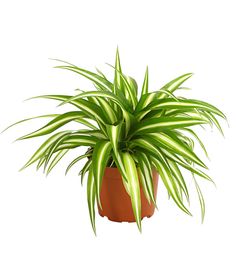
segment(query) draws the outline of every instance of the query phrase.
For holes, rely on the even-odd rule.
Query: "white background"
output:
[[[194,192],[192,198],[191,207],[194,217],[189,217],[184,214],[168,199],[161,181],[158,196],[159,211],[150,219],[143,219],[143,232],[140,236],[135,224],[112,223],[103,218],[97,217],[97,238],[93,234],[90,225],[86,200],[86,188],[81,188],[78,175],[78,165],[67,177],[63,176],[66,165],[81,149],[68,156],[47,178],[40,172],[36,173],[34,167],[19,173],[19,169],[44,139],[29,140],[11,144],[15,138],[39,127],[46,121],[36,121],[16,127],[0,136],[1,151],[0,158],[1,165],[0,182],[0,275],[37,274],[126,274],[130,273],[143,274],[236,274],[235,259],[236,232],[235,217],[236,204],[235,159],[235,123],[236,113],[235,100],[236,54],[235,30],[236,22],[234,1],[182,1],[68,1],[15,1],[7,0],[0,3],[0,103],[1,129],[18,119],[41,114],[63,112],[66,108],[56,108],[57,102],[40,100],[21,102],[26,98],[46,93],[59,93],[72,94],[75,88],[88,88],[88,82],[71,73],[51,68],[57,64],[47,58],[60,58],[92,70],[96,66],[107,72],[111,71],[104,62],[113,63],[116,46],[119,45],[124,72],[133,76],[141,83],[146,65],[150,67],[150,89],[157,89],[172,78],[187,72],[195,72],[194,77],[187,83],[193,91],[184,91],[183,95],[208,101],[222,109],[229,118],[230,128],[224,123],[225,139],[215,130],[201,133],[210,154],[211,162],[207,162],[210,169],[210,175],[215,179],[217,189],[207,182],[199,181],[206,198],[206,217],[204,225],[200,224],[200,212]]]

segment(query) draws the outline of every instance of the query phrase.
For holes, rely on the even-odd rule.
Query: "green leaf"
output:
[[[151,138],[145,136],[145,137],[137,139],[130,141],[129,146],[130,149],[136,148],[137,149],[136,147],[146,149],[144,150],[151,152],[149,153],[159,155],[159,151],[155,145],[155,144]],[[138,150],[139,152],[139,149]]]
[[[143,139],[139,139],[133,140],[130,142],[130,147],[132,148],[137,146],[139,149],[138,148],[139,152],[141,147],[143,149],[141,150],[147,151],[151,154],[158,158],[163,155],[173,161],[179,164],[186,169],[200,176],[201,177],[210,181],[213,182],[213,180],[206,174],[200,170],[190,165],[183,160],[174,153],[167,150],[158,148],[149,137],[143,137]],[[161,155],[160,153],[161,151]]]
[[[108,161],[110,157],[110,152],[112,147],[110,141],[101,141],[97,142],[94,148],[93,155],[92,154],[93,171],[94,177],[97,193],[96,192],[97,198],[98,203],[100,207],[101,209],[102,207],[100,199],[100,193],[102,182],[103,175]]]
[[[31,138],[49,134],[50,133],[54,132],[57,129],[74,120],[78,120],[77,121],[84,117],[84,115],[83,113],[78,111],[73,111],[75,112],[69,112],[59,115],[43,127],[37,130],[18,139],[18,140]]]
[[[96,235],[95,217],[95,205],[96,191],[96,187],[94,178],[93,173],[93,169],[92,164],[89,169],[89,173],[87,183],[87,199],[89,212],[91,224],[95,235]]]
[[[153,118],[141,121],[141,122],[133,127],[130,132],[130,136],[143,134],[144,133],[151,133],[168,130],[181,128],[196,125],[208,123],[205,120],[188,118],[167,117],[163,117],[161,118]]]
[[[57,139],[65,135],[65,133],[70,133],[70,131],[63,131],[58,133],[57,133],[52,136],[45,141],[33,155],[28,161],[20,170],[20,171],[24,169],[38,160],[43,156],[44,156],[46,152],[47,152],[51,145],[53,145],[56,140],[57,142]]]
[[[85,115],[92,119],[96,118],[97,119],[103,123],[107,123],[106,117],[105,117],[103,112],[101,108],[97,105],[93,103],[83,99],[69,101],[67,100],[71,99],[71,96],[50,95],[49,95],[41,95],[43,96],[39,96],[31,98],[32,99],[41,98],[52,99],[62,101],[67,101],[71,104],[76,106],[78,108],[83,111]]]
[[[187,99],[189,100],[185,100],[185,102],[190,103],[192,103],[199,106],[200,107],[195,107],[201,109],[208,112],[215,114],[221,117],[226,120],[227,120],[226,115],[219,109],[213,105],[206,102],[194,99]]]
[[[103,98],[99,97],[98,98],[98,99],[100,106],[104,112],[105,115],[107,120],[110,121],[108,122],[112,124],[116,122],[117,122],[117,116],[110,104]]]
[[[38,171],[43,164],[44,164],[45,160],[46,157],[44,156],[40,158],[38,162],[36,170],[37,169]]]
[[[119,150],[118,149],[117,154],[116,156],[113,151],[111,154],[113,159],[114,160],[117,167],[123,179],[123,181],[127,182],[127,177],[125,168],[121,154],[123,153]]]
[[[57,66],[54,68],[58,68],[67,70],[72,71],[76,73],[81,75],[90,80],[98,85],[99,85],[112,92],[113,88],[113,84],[110,82],[105,78],[97,74],[92,72],[78,67],[73,65],[69,66]]]
[[[129,109],[127,110],[131,109],[126,105],[124,105],[125,101],[121,101],[118,97],[108,92],[104,91],[101,93],[102,92],[98,92],[94,91],[96,92],[86,92],[82,94],[75,96],[74,99],[77,98],[77,99],[85,96],[88,97],[96,96],[99,97],[107,97],[113,100],[121,109],[124,117],[126,121],[126,133],[128,133],[129,129],[131,124],[134,119],[133,115],[126,110]],[[110,116],[112,115],[108,113],[108,116]],[[99,123],[100,127],[102,126]]]
[[[177,88],[177,90],[191,90],[191,88],[185,87],[181,87]]]
[[[178,109],[183,111],[184,112],[187,110],[197,108],[197,109],[215,113],[216,114],[224,118],[226,118],[224,114],[217,108],[214,106],[203,101],[196,100],[192,99],[186,100],[188,99],[183,100],[179,100],[177,101],[174,99],[167,98],[169,99],[156,100],[158,99],[153,100],[147,107],[140,112],[139,116],[142,115],[146,114],[152,110],[159,110],[157,109],[169,110]]]
[[[14,126],[21,123],[31,120],[38,118],[46,118],[55,117],[59,115],[57,114],[47,114],[49,115],[44,115],[32,117],[28,118],[18,121],[17,122],[10,125],[4,129],[1,133],[5,132],[5,131]]]
[[[81,185],[83,185],[83,180],[85,175],[89,170],[92,163],[92,159],[89,159],[85,164],[79,173],[80,176],[81,174]]]
[[[97,140],[96,138],[75,133],[73,133],[66,136],[60,136],[56,139],[50,144],[49,148],[46,148],[44,152],[40,155],[38,159],[40,159],[36,169],[39,169],[44,163],[45,165],[45,169],[47,165],[49,161],[49,160],[53,154],[61,150],[68,149],[72,149],[81,146],[93,146],[96,144]],[[32,160],[33,162],[29,164],[29,165],[36,161],[37,159],[36,160]],[[25,167],[21,168],[24,169]]]
[[[124,75],[121,72],[120,75],[121,73],[121,77],[124,83],[124,88],[126,92],[127,90],[126,94],[128,94],[128,98],[131,104],[132,104],[133,110],[134,110],[138,102],[136,92],[134,88],[133,90],[133,85],[131,84],[130,83],[129,77]]]
[[[183,176],[178,166],[174,161],[168,160],[168,164],[172,172],[172,173],[177,181],[180,187],[183,191],[188,202],[189,202],[189,194],[188,189]]]
[[[68,133],[65,133],[65,134],[59,137],[58,138],[52,145],[48,148],[47,153],[45,156],[44,169],[45,172],[46,170],[46,168],[52,156],[56,151],[58,149],[59,145],[63,143],[64,140],[68,137]]]
[[[122,156],[126,172],[127,178],[127,182],[129,186],[130,195],[131,199],[132,207],[136,222],[138,227],[141,233],[141,204],[140,193],[139,180],[137,171],[135,163],[131,155],[127,152],[122,154]]]
[[[141,96],[139,101],[137,105],[134,113],[137,117],[137,120],[140,121],[145,116],[148,114],[154,112],[151,110],[150,112],[149,103],[151,106],[153,101],[156,102],[157,94],[159,93],[163,93],[169,96],[175,100],[175,101],[179,101],[178,98],[177,98],[169,92],[164,90],[159,90],[157,91],[145,94]],[[148,108],[145,108],[146,107]]]
[[[201,215],[202,223],[204,222],[205,212],[205,203],[203,195],[199,186],[195,178],[194,174],[193,173],[193,177],[195,185],[197,192],[200,205],[201,209]]]
[[[191,129],[187,128],[182,128],[184,129],[180,129],[187,132],[191,134],[196,139],[203,150],[207,158],[209,159],[209,157],[206,149],[203,143],[196,133]]]
[[[139,120],[140,120],[150,111],[148,107],[146,110],[145,106],[146,107],[155,99],[157,95],[154,91],[153,93],[149,93],[142,95],[141,96],[135,109],[134,114],[137,115],[138,119]],[[144,108],[145,112],[141,112]]]
[[[46,175],[48,175],[51,171],[62,158],[69,150],[67,149],[62,150],[58,151],[58,152],[49,165],[47,171],[46,170]]]
[[[130,82],[131,82],[128,76],[125,76],[122,72],[118,70],[113,66],[109,64],[108,65],[110,66],[115,69],[115,70],[120,76],[123,82],[123,87],[126,99],[128,99],[131,104],[133,109],[135,109],[136,106],[138,101],[137,98],[136,92],[134,88],[133,83],[133,81],[131,85]]]
[[[143,84],[142,89],[141,95],[147,94],[148,92],[148,68],[147,66],[146,70]]]
[[[102,109],[97,105],[93,103],[83,99],[79,99],[78,101],[77,99],[77,104],[78,104],[80,109],[86,113],[90,118],[94,119],[94,117],[103,123],[107,123],[107,120]]]
[[[92,137],[94,137],[100,139],[107,139],[107,137],[100,131],[102,130],[93,130],[81,129],[76,132],[78,133],[82,133],[80,134],[88,135]]]
[[[198,158],[196,154],[175,135],[173,131],[172,132],[168,131],[170,132],[160,133],[154,133],[147,135],[154,139],[157,143],[157,144],[166,149],[169,150],[169,149],[178,154],[188,159],[205,168],[207,168],[205,164]]]
[[[99,129],[91,123],[86,120],[86,119],[81,118],[77,120],[76,118],[75,122],[77,122],[86,126],[89,128],[97,131]]]
[[[168,159],[170,159],[180,165],[184,168],[203,178],[209,181],[213,182],[213,181],[207,174],[191,165],[190,165],[187,163],[182,159],[172,152],[167,151],[169,150],[162,149],[161,150],[165,155]]]
[[[109,104],[104,98],[100,97],[90,96],[92,97],[87,97],[89,98],[85,99],[93,103],[94,103],[100,107],[102,110],[103,108],[102,106],[104,102],[101,101],[100,99],[101,99],[106,102],[105,104],[107,105],[105,106],[106,108],[104,112],[104,114],[106,117],[107,121],[111,121],[112,117],[111,119],[106,111],[106,109],[110,108],[112,107],[108,106]],[[65,104],[67,102],[63,102],[59,105],[61,106]],[[112,116],[115,115],[113,109],[112,110],[112,114],[111,114]]]
[[[166,110],[157,109],[149,112],[147,110],[147,114],[143,113],[138,115],[137,117],[143,117],[143,115],[145,115],[145,119],[155,118],[164,117],[162,116],[169,117],[184,117],[197,119],[201,119],[207,122],[209,125],[210,121],[207,117],[202,114],[202,112],[195,109],[184,109],[186,110],[179,109],[175,110],[177,109],[170,110],[172,109]]]
[[[164,85],[161,89],[162,90],[166,90],[172,93],[177,89],[179,88],[182,83],[183,83],[193,75],[192,73],[188,73],[183,75],[182,75],[179,77],[178,77]],[[166,95],[162,94],[158,94],[158,98],[160,99],[166,97]]]
[[[223,137],[224,135],[224,134],[221,126],[219,122],[213,114],[209,112],[205,112],[204,114],[208,117],[210,121],[214,124],[222,135]]]
[[[104,78],[106,80],[108,80],[102,71],[97,68],[96,69],[96,70],[100,76]]]
[[[100,98],[98,97],[110,99],[111,100],[118,105],[122,109],[129,109],[129,106],[127,105],[125,100],[122,101],[122,97],[121,99],[120,96],[110,93],[112,92],[106,91],[87,91],[89,92],[84,92],[80,94],[74,96],[69,99],[68,99],[61,104],[59,105],[65,105],[63,104],[69,103],[72,101],[74,101],[86,97],[95,97]]]
[[[76,133],[71,133],[64,141],[65,144],[70,145],[85,146],[93,146],[97,143],[98,139],[98,138],[92,136],[84,135],[80,133],[74,132]]]
[[[121,110],[123,111],[123,114],[125,122],[125,137],[127,136],[130,130],[132,125],[135,125],[137,121],[133,114],[130,113],[125,110]]]
[[[128,83],[129,81],[129,84],[132,90],[135,95],[135,98],[137,98],[138,91],[138,87],[137,83],[135,79],[129,76],[127,78],[126,76]]]
[[[115,155],[117,156],[118,154],[118,145],[120,138],[121,130],[123,123],[120,123],[116,125],[112,125],[106,124],[106,129],[108,137],[109,138]]]
[[[49,99],[61,101],[65,101],[71,98],[73,96],[63,95],[55,95],[51,94],[53,95],[44,95],[36,96],[26,99],[26,101],[34,99]],[[71,101],[70,104],[75,106],[75,107],[79,108],[80,105],[76,103],[78,102],[75,101]]]
[[[115,68],[114,75],[115,73],[114,80],[114,87],[115,93],[116,95],[118,90],[119,90],[123,91],[124,87],[123,86],[123,81],[120,74],[117,72],[121,72],[122,74],[122,70],[120,60],[119,51],[117,46],[116,57],[115,64]]]
[[[101,133],[105,136],[106,136],[106,129],[105,124],[104,124],[98,120],[96,120],[97,123],[100,129]]]
[[[85,154],[84,154],[76,158],[71,162],[70,163],[67,168],[65,172],[65,175],[68,173],[72,166],[73,166],[79,161],[82,159],[88,157],[86,158],[91,157],[92,154],[91,153],[87,153]]]
[[[161,94],[162,94],[162,93],[168,97],[169,97],[177,101],[179,101],[179,99],[170,92],[167,90],[159,90],[157,91],[156,92],[156,93]]]
[[[175,202],[179,208],[189,215],[192,215],[183,203],[177,187],[175,182],[172,176],[171,171],[167,164],[166,163],[164,158],[160,154],[160,159],[154,158],[155,157],[150,158],[152,159],[154,165],[158,171],[165,186],[169,194]]]
[[[141,175],[141,180],[144,192],[147,199],[149,203],[153,202],[155,206],[156,204],[156,202],[154,194],[153,180],[152,167],[150,162],[146,154],[142,153],[143,152],[138,152],[137,155],[138,165],[139,163]]]
[[[141,181],[142,187],[143,192],[149,204],[151,204],[151,201],[149,193],[147,187],[145,175],[143,171],[140,167],[137,167],[138,174]],[[128,192],[127,192],[128,194],[130,193]]]

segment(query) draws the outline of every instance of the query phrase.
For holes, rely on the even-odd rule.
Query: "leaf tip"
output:
[[[95,225],[92,226],[92,227],[95,237],[97,237],[97,234]]]
[[[119,47],[117,43],[116,50],[116,55],[119,55]]]
[[[25,168],[27,168],[28,165],[26,164],[18,170],[18,172],[22,172]]]
[[[188,210],[187,214],[192,217],[193,217],[193,214],[189,211]]]
[[[18,138],[14,140],[11,142],[14,143],[17,141],[21,140],[21,138]]]
[[[138,229],[141,235],[142,233],[142,231],[141,220],[138,224],[137,222]]]
[[[9,126],[5,128],[0,132],[0,134],[1,134],[5,132],[10,126]]]
[[[102,203],[101,202],[100,195],[98,195],[97,198],[98,205],[101,210],[103,210]]]
[[[63,102],[59,103],[56,107],[61,107],[62,106],[67,102]]]
[[[32,99],[32,97],[28,98],[27,98],[22,101],[23,102],[30,101],[28,100]]]
[[[13,143],[17,141],[23,140],[27,138],[27,135],[20,137],[14,140]]]

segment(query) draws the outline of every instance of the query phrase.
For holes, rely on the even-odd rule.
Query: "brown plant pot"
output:
[[[135,222],[135,218],[132,209],[131,201],[129,195],[128,195],[122,182],[122,179],[119,171],[117,168],[113,168],[107,167],[104,174],[103,179],[100,196],[101,200],[102,208],[98,207],[99,214],[103,217],[106,216],[109,220],[119,222]],[[140,183],[141,206],[141,218],[147,217],[151,217],[154,213],[155,207],[153,203],[149,204],[143,192],[141,184]],[[158,180],[158,173],[155,171],[153,171],[153,176],[154,194],[156,198]]]

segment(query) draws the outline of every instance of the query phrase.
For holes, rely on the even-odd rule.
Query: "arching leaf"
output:
[[[87,199],[89,212],[91,224],[95,235],[96,235],[95,215],[95,207],[96,191],[96,187],[93,173],[93,169],[90,165],[89,172],[87,183]]]
[[[162,117],[160,118],[155,118],[144,120],[138,124],[133,127],[130,132],[130,136],[139,135],[146,133],[152,133],[169,130],[181,128],[190,126],[203,124],[207,123],[205,120],[201,119],[184,118],[170,117]]]
[[[146,70],[143,84],[142,89],[141,95],[147,94],[148,92],[148,80],[149,82],[148,75],[148,68],[147,66]]]
[[[127,182],[129,186],[129,189],[132,207],[136,222],[138,227],[141,233],[141,204],[140,191],[138,175],[135,163],[131,155],[127,152],[122,154],[122,156],[124,163],[125,168],[127,177]]]
[[[172,93],[177,89],[179,88],[182,83],[183,83],[193,75],[192,73],[188,73],[183,75],[179,77],[178,77],[164,85],[161,89],[162,90],[167,90]],[[158,98],[160,99],[166,97],[166,95],[162,94],[158,94]]]
[[[97,192],[96,193],[97,197],[97,201],[100,207],[101,209],[102,207],[100,199],[100,193],[102,182],[103,175],[108,161],[110,157],[110,152],[112,147],[110,141],[98,141],[95,146],[92,157],[93,169],[94,179],[96,187]]]

